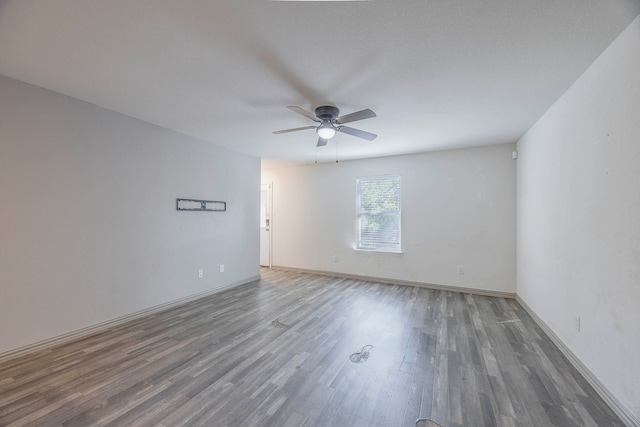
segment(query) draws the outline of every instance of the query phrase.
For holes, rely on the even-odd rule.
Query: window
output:
[[[400,183],[401,177],[397,175],[384,176],[362,177],[357,179],[356,186],[356,194],[357,236],[356,249],[369,250],[385,252],[401,252],[401,198]]]

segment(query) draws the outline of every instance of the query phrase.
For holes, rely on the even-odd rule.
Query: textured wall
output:
[[[640,16],[631,24],[518,143],[520,154],[518,162],[518,206],[517,293],[569,348],[636,417],[640,418],[640,364],[638,360],[640,347],[640,149]],[[575,327],[575,317],[580,317],[580,332]]]
[[[258,233],[260,160],[242,155],[64,96],[0,76],[0,352],[9,350],[177,299],[258,275]],[[223,200],[228,202],[228,213],[176,212],[176,197]],[[198,279],[198,269],[204,269],[204,278]],[[221,263],[225,263],[225,273],[218,273]]]
[[[515,189],[516,163],[511,156],[515,144],[507,144],[488,147],[354,161],[269,169],[263,170],[262,183],[273,182],[273,265],[326,271],[515,293]],[[402,178],[402,254],[388,254],[354,250],[356,227],[355,209],[357,176],[400,174]],[[465,266],[465,275],[458,274],[459,265]],[[338,256],[338,262],[333,262],[333,256]]]

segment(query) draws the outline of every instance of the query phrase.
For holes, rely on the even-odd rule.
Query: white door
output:
[[[271,267],[271,184],[261,184],[260,209],[260,266]]]

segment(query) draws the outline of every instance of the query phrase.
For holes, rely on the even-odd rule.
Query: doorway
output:
[[[271,184],[261,184],[260,203],[260,266],[267,267],[271,267],[271,195],[272,191]]]

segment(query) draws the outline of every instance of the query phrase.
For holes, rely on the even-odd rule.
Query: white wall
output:
[[[613,43],[519,142],[518,201],[517,293],[569,348],[636,417],[640,417],[640,16]],[[574,329],[575,316],[581,317],[581,332]]]
[[[64,96],[0,76],[0,352],[6,351],[170,301],[258,276],[258,235],[260,160],[246,156]],[[174,200],[178,197],[228,201],[226,213],[176,212]],[[205,269],[205,278],[197,279],[198,268]],[[225,264],[226,273],[218,273],[221,262]]]
[[[262,183],[273,183],[273,265],[359,275],[515,293],[515,189],[516,163],[511,157],[515,143],[481,148],[467,149],[335,163],[263,169]],[[357,176],[400,174],[402,178],[402,254],[384,254],[354,250],[355,232],[355,189]],[[457,275],[458,265],[464,265],[467,274]],[[339,263],[331,262],[334,255],[338,255]]]

